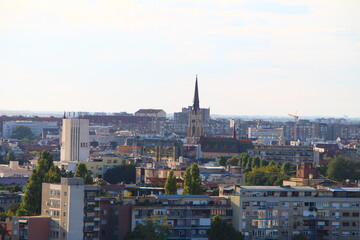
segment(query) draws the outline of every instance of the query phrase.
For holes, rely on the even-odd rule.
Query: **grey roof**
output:
[[[207,195],[157,195],[156,198],[161,199],[175,199],[192,198],[199,198],[208,199],[211,197]]]
[[[333,192],[337,191],[348,192],[360,192],[360,187],[329,187],[328,190]]]
[[[296,186],[298,187],[292,186],[240,186],[240,189],[246,191],[310,191],[314,192],[316,191],[314,188],[310,187],[302,187]]]

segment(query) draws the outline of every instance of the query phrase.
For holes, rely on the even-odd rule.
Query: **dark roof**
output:
[[[162,109],[141,109],[136,112],[137,113],[157,113],[163,111]]]
[[[230,153],[240,153],[248,151],[246,150],[253,147],[252,142],[251,140],[238,140],[234,138],[209,137],[203,137],[200,139],[201,149],[204,152],[209,152]]]
[[[5,185],[25,185],[28,179],[29,178],[23,177],[2,177],[4,178],[0,178],[0,184]]]

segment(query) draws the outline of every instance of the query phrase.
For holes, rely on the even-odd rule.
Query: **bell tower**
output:
[[[191,144],[195,144],[199,143],[201,136],[203,136],[203,131],[202,114],[199,103],[198,83],[198,79],[196,75],[194,99],[194,100],[192,108],[189,114],[189,119],[187,131],[187,143]]]

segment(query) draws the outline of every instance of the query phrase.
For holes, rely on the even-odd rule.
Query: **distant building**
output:
[[[294,146],[286,145],[282,146],[278,145],[254,145],[254,148],[249,150],[248,153],[253,156],[259,156],[261,160],[262,158],[270,162],[271,161],[282,164],[285,162],[289,162],[295,164],[299,164],[303,162],[314,163],[317,157],[318,152],[314,151],[313,147],[309,146]]]
[[[19,162],[17,161],[10,161],[8,165],[6,164],[0,165],[0,178],[19,177],[24,177],[26,178],[30,176],[32,172],[32,168],[31,168],[27,166],[19,166]]]
[[[54,129],[54,130],[58,129],[57,122],[51,122],[23,121],[7,121],[3,122],[3,129],[2,136],[7,139],[11,137],[17,126],[24,126],[30,128],[31,132],[36,136],[41,136],[43,131],[43,129]]]
[[[265,144],[269,145],[274,142],[281,142],[283,139],[283,128],[275,128],[267,126],[259,126],[255,127],[249,127],[248,132],[248,138],[251,139],[258,139],[256,140]]]
[[[202,114],[200,110],[199,100],[198,85],[198,81],[196,76],[194,100],[193,106],[190,113],[189,112],[189,117],[187,133],[187,143],[190,144],[195,144],[199,143],[200,139],[204,134],[204,129],[202,117]]]
[[[63,121],[61,140],[61,154],[60,158],[62,162],[76,161],[85,162],[88,157],[90,153],[89,132],[89,120],[85,119],[68,118],[64,118]]]
[[[136,112],[135,111],[135,116],[140,116],[145,117],[143,116],[157,118],[161,118],[165,119],[166,117],[166,112],[164,110],[160,109],[141,109]]]
[[[123,150],[127,152],[131,151],[135,154],[140,153],[140,155],[152,157],[153,161],[159,162],[164,161],[173,161],[178,159],[182,154],[182,148],[183,144],[182,141],[178,140],[157,137],[149,138],[134,137],[130,137],[126,139],[126,146],[130,147],[124,148],[119,146],[119,150]],[[130,148],[131,145],[131,150]]]
[[[253,148],[253,146],[252,141],[248,140],[237,140],[235,136],[233,137],[202,137],[200,141],[202,154],[202,158],[212,159],[216,159],[220,156],[237,156],[244,152],[247,152],[248,150]]]
[[[89,158],[86,162],[84,162],[88,170],[92,171],[92,176],[96,178],[103,178],[106,171],[112,168],[116,167],[120,165],[130,164],[134,162],[134,160],[130,158],[127,158],[119,156],[108,156],[104,155],[106,156],[102,156],[94,158],[93,157]]]

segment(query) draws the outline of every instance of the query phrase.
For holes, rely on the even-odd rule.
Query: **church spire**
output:
[[[198,111],[200,107],[199,106],[199,101],[198,86],[198,79],[196,74],[195,92],[194,97],[193,109],[192,110],[196,112]]]

